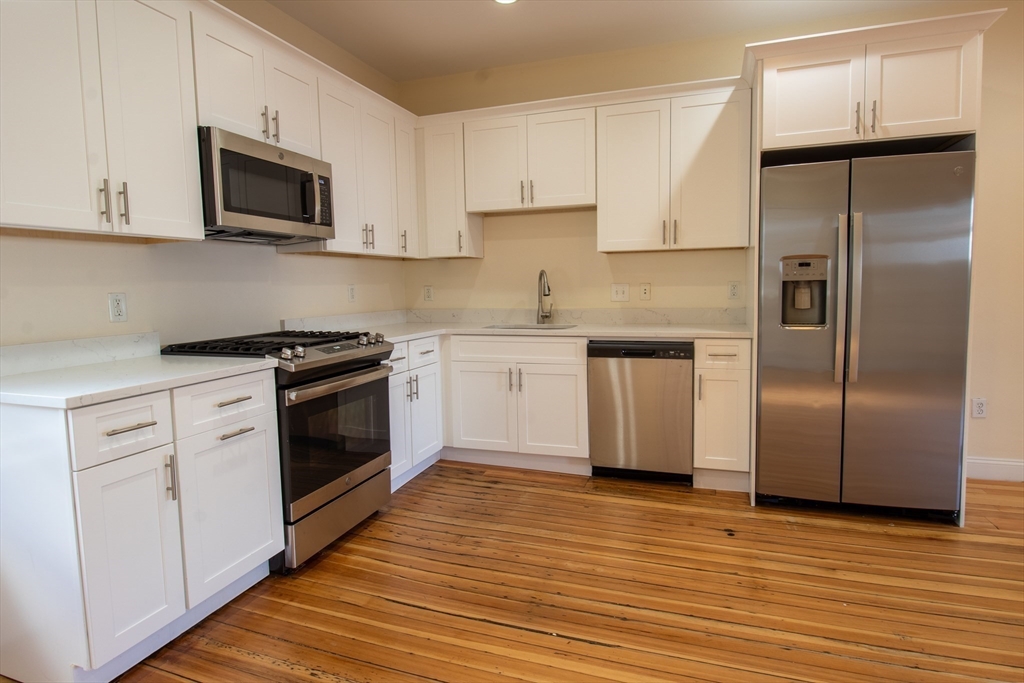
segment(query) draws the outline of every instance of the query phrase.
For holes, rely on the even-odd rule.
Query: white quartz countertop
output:
[[[406,323],[374,327],[371,331],[382,333],[387,340],[395,343],[444,334],[461,334],[511,336],[559,336],[606,340],[633,339],[690,341],[699,338],[739,338],[750,339],[752,335],[747,325],[673,324],[649,325],[623,325],[582,324],[566,329],[498,329],[486,327],[492,323]]]
[[[67,409],[75,408],[277,367],[277,360],[262,358],[221,358],[155,355],[0,377],[0,403]]]

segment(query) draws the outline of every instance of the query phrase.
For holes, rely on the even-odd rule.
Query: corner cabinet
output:
[[[189,12],[192,3],[133,0],[56,0],[49,2],[0,2],[0,55],[3,89],[0,117],[0,223],[6,226],[97,232],[180,239],[203,239],[197,144],[195,94]]]
[[[601,252],[642,251],[746,247],[749,243],[750,127],[750,90],[735,90],[691,95],[665,100],[607,106],[597,108],[598,248]]]
[[[750,451],[750,413],[751,389],[750,340],[695,340],[694,384],[694,468],[726,470],[745,472],[749,471]]]
[[[765,149],[975,131],[977,127],[980,94],[981,38],[977,32],[964,32],[856,45],[763,59],[763,81],[764,85],[762,145]]]
[[[434,126],[416,130],[418,174],[422,194],[419,199],[420,215],[426,234],[426,256],[430,258],[483,258],[483,216],[467,214],[466,207],[463,125],[459,123]]]

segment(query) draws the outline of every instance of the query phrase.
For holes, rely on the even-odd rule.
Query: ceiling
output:
[[[890,10],[896,4],[890,0],[521,0],[508,6],[489,0],[269,0],[275,6],[397,82],[509,65],[683,41],[847,15]],[[929,0],[900,0],[900,7],[929,4]]]

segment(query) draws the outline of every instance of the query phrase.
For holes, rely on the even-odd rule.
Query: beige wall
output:
[[[279,329],[281,318],[364,312],[405,308],[405,293],[402,261],[278,254],[273,247],[218,242],[149,244],[93,238],[23,236],[0,233],[0,345],[155,331],[160,333],[162,344]],[[108,320],[107,293],[126,292],[129,321],[115,324]],[[357,302],[348,304],[346,284],[357,284]]]

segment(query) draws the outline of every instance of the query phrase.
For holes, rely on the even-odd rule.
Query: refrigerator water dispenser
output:
[[[782,279],[782,325],[788,327],[822,327],[826,326],[828,262],[828,257],[813,255],[799,255],[797,256],[786,256],[781,259]]]

